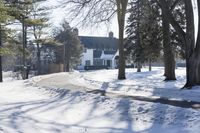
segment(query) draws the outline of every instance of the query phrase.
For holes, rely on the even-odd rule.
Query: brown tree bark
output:
[[[117,15],[118,19],[119,33],[119,58],[118,73],[118,79],[122,80],[125,79],[126,79],[125,74],[125,62],[124,47],[124,32],[125,18],[126,10],[128,2],[128,0],[116,0],[117,6]]]
[[[165,78],[166,76],[165,81],[176,80],[175,73],[175,59],[173,50],[172,46],[170,42],[170,24],[166,16],[163,13],[162,18],[162,22],[163,38],[163,43],[164,59],[164,63],[165,69],[164,74]]]
[[[194,21],[193,10],[192,1],[190,0],[184,0],[185,5],[186,17],[186,33],[175,20],[170,10],[167,9],[167,5],[166,0],[159,0],[159,2],[162,8],[163,12],[167,17],[171,24],[177,32],[184,43],[184,44],[186,48],[186,82],[185,87],[189,88],[196,85],[200,85],[200,44],[200,30],[199,30],[197,40],[196,44],[195,45],[194,28]],[[198,0],[197,0],[198,6],[198,11],[200,14],[200,1]],[[199,21],[199,26],[200,26],[200,22]],[[198,29],[200,29],[200,27],[199,27]]]
[[[195,85],[200,85],[200,21],[198,27],[198,32],[197,41],[195,45],[194,32],[194,25],[191,24],[194,23],[193,14],[193,12],[192,3],[187,0],[185,0],[186,8],[187,21],[187,25],[186,42],[186,49],[187,49],[186,53],[187,59],[186,57],[187,69],[187,81],[185,87],[191,87]],[[198,0],[197,0],[198,8],[198,18],[200,15],[200,1]]]
[[[28,79],[29,71],[27,66],[26,55],[27,41],[27,27],[25,23],[25,18],[23,15],[22,22],[22,31],[23,37],[22,35],[23,41],[22,40],[23,46],[23,57],[22,62],[23,60],[22,74],[22,78],[23,80]]]

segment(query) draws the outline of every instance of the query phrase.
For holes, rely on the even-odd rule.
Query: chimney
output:
[[[114,33],[113,32],[109,32],[109,38],[113,38],[114,37]]]
[[[73,31],[75,34],[76,35],[78,36],[79,34],[78,28],[74,28]]]

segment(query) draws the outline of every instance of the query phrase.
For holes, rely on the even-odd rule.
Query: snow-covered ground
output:
[[[66,73],[61,73],[35,77],[25,81],[7,80],[3,83],[0,83],[0,133],[73,133],[161,133],[199,133],[200,125],[200,110],[188,109],[155,103],[138,101],[128,99],[107,97],[101,96],[97,94],[85,93],[84,89],[106,89],[106,90],[129,95],[141,95],[143,92],[145,96],[169,96],[171,90],[171,98],[178,98],[182,99],[186,98],[190,99],[189,93],[195,97],[193,100],[199,101],[198,95],[192,92],[199,92],[197,87],[193,90],[187,91],[178,89],[184,85],[184,69],[178,69],[178,80],[174,82],[163,83],[162,70],[157,68],[151,72],[136,73],[135,70],[127,69],[127,80],[121,81],[116,80],[117,70],[103,70],[79,73],[80,72]],[[157,88],[160,93],[155,93]],[[183,93],[181,96],[178,92]],[[137,91],[139,93],[132,94]]]
[[[143,72],[137,74],[136,69],[126,69],[126,80],[117,80],[117,76],[118,70],[103,70],[84,72],[78,73],[80,72],[66,73],[59,73],[43,76],[33,78],[33,82],[35,82],[42,86],[62,88],[66,88],[70,85],[78,86],[94,90],[96,89],[105,90],[109,92],[120,94],[136,96],[143,96],[157,98],[162,97],[166,98],[179,100],[198,101],[200,102],[200,87],[195,87],[190,90],[184,89],[186,90],[181,90],[185,83],[185,68],[177,68],[176,73],[177,80],[175,81],[165,82],[163,74],[163,68],[156,67],[158,68],[153,68],[153,71],[149,72],[147,68],[142,70]]]
[[[163,68],[154,68],[152,72],[149,72],[148,69],[143,69],[143,72],[139,73],[136,72],[136,69],[127,69],[126,72],[127,79],[125,80],[116,80],[117,75],[117,71],[115,70],[102,71],[94,72],[90,72],[83,74],[86,80],[91,82],[97,84],[101,85],[101,89],[105,89],[105,90],[117,93],[122,93],[126,95],[135,95],[153,97],[164,97],[172,99],[184,100],[195,101],[200,101],[200,87],[195,87],[191,90],[181,90],[185,83],[185,72],[186,74],[185,68],[179,68],[176,70],[176,74],[177,80],[175,81],[166,82],[164,81],[165,77],[163,76],[164,72],[163,73]]]

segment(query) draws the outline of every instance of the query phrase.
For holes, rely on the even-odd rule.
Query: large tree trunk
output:
[[[3,78],[2,65],[2,56],[0,54],[0,82],[3,82]],[[2,46],[2,33],[1,24],[0,27],[0,49]]]
[[[124,33],[125,17],[126,11],[128,0],[116,0],[117,6],[117,15],[118,19],[119,33],[119,63],[118,68],[119,66],[118,73],[118,79],[123,79],[127,78],[125,76],[125,62],[124,47]]]
[[[174,80],[176,80],[175,73],[175,60],[173,48],[170,42],[170,25],[169,21],[165,15],[163,13],[162,17],[162,21],[163,33],[163,44],[164,58],[165,72],[164,70],[165,81]]]
[[[200,85],[200,63],[199,64],[200,56],[200,39],[200,30],[198,30],[198,36],[196,45],[195,46],[194,27],[194,21],[193,10],[192,1],[190,0],[184,0],[185,5],[186,17],[186,32],[184,32],[184,31],[181,27],[175,20],[170,10],[168,8],[167,10],[167,5],[166,0],[159,0],[163,11],[169,20],[171,24],[177,32],[179,36],[182,40],[186,48],[185,50],[186,54],[186,82],[185,87],[189,88],[196,85]],[[200,1],[198,0],[197,0],[198,6],[198,13],[200,16]],[[199,25],[200,27],[200,23],[199,21]]]
[[[191,87],[195,85],[200,85],[200,23],[199,21],[198,29],[198,33],[196,45],[195,46],[194,35],[194,24],[193,26],[194,21],[193,16],[193,12],[192,3],[187,0],[185,0],[186,9],[187,23],[186,43],[186,56],[187,74],[187,81],[185,87]],[[200,17],[200,1],[198,0],[197,0],[198,6],[198,14]]]

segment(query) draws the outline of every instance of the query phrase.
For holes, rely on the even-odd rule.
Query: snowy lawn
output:
[[[139,73],[136,72],[136,69],[126,69],[126,80],[117,80],[117,70],[103,70],[84,72],[78,73],[80,72],[74,72],[69,74],[67,73],[60,73],[43,76],[34,78],[33,81],[42,86],[48,87],[67,88],[71,85],[74,86],[78,86],[94,90],[96,89],[105,90],[109,92],[120,94],[135,96],[143,96],[157,98],[162,97],[172,99],[181,100],[196,101],[200,102],[200,87],[195,87],[191,90],[181,90],[185,83],[185,68],[180,68],[176,69],[176,73],[177,79],[176,81],[165,82],[163,74],[163,68],[153,68],[153,72],[149,72],[148,69],[143,69],[143,72]]]
[[[98,89],[99,86],[110,91],[117,91],[117,93],[132,94],[133,92],[129,89],[125,91],[124,87],[127,88],[132,86],[137,93],[136,86],[139,86],[137,96],[148,89],[149,95],[155,88],[171,90],[174,92],[183,92],[178,89],[180,88],[184,82],[184,77],[181,71],[177,82],[164,83],[161,76],[162,74],[160,68],[152,72],[144,72],[140,74],[134,73],[135,70],[127,69],[127,80],[121,81],[115,80],[117,72],[116,70],[104,70],[80,73],[76,72],[72,73],[61,73],[35,77],[29,80],[23,81],[15,81],[8,80],[4,83],[0,83],[0,133],[83,133],[161,133],[199,133],[200,125],[200,111],[198,110],[181,108],[162,104],[138,101],[129,99],[106,97],[95,94],[85,93],[85,89]],[[190,93],[194,91],[199,92],[195,89],[190,91],[184,91],[184,94]],[[162,88],[162,84],[169,84],[166,88]],[[196,99],[198,94],[192,93]],[[160,93],[166,92],[168,91],[160,91]],[[180,96],[172,98],[180,98]],[[147,79],[145,82],[145,76]],[[39,86],[44,86],[44,88]]]

